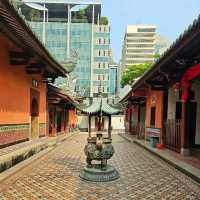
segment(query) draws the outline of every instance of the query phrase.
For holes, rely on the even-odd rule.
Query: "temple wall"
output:
[[[9,56],[10,50],[14,50],[17,49],[12,43],[2,36],[0,36],[0,90],[1,94],[0,103],[0,146],[9,143],[14,143],[20,140],[26,140],[30,137],[31,109],[31,88],[39,94],[39,129],[46,132],[45,127],[46,121],[46,84],[43,84],[41,75],[28,75],[25,70],[25,66],[14,65],[10,65],[10,60]],[[39,84],[38,88],[32,88],[32,81],[33,79],[37,80]]]
[[[79,115],[78,117],[78,121],[79,127],[81,132],[87,132],[88,130],[88,116],[86,115]]]
[[[125,130],[124,121],[124,115],[113,115],[111,119],[112,121],[111,122],[112,126],[112,130],[115,131],[124,131]]]

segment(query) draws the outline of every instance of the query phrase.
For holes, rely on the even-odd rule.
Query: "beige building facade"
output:
[[[128,66],[130,65],[134,65],[154,62],[155,56],[154,57],[155,52],[155,48],[156,30],[156,26],[152,25],[128,25],[126,29],[124,39],[122,53],[122,70]]]

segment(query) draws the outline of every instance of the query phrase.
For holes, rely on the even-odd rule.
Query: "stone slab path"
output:
[[[92,183],[81,181],[79,177],[80,170],[85,166],[85,156],[83,151],[87,135],[81,135],[79,134],[61,143],[53,150],[44,156],[2,182],[0,182],[0,200],[40,200],[112,200],[126,200],[130,199],[143,200],[185,200],[183,199],[192,200],[200,199],[200,185],[199,185],[191,179],[153,155],[137,145],[129,142],[117,135],[112,136],[116,152],[114,157],[108,162],[117,168],[121,176],[119,180],[107,183]]]

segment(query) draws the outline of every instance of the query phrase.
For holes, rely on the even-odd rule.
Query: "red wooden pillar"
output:
[[[137,132],[136,133],[139,138],[140,136],[140,127],[141,115],[140,117],[141,113],[141,108],[139,103],[138,106],[137,113],[138,111],[137,115],[138,113],[137,120]]]
[[[57,127],[57,123],[56,114],[56,108],[53,109],[52,123],[52,135],[51,136],[55,137],[57,133],[57,129],[56,131]]]
[[[187,114],[187,102],[182,102],[182,123],[181,138],[181,153],[183,156],[187,156],[190,155],[189,143],[189,139],[188,124],[188,119],[189,121]]]
[[[129,107],[129,115],[128,119],[129,125],[129,134],[131,134],[132,130],[132,107],[133,106]]]
[[[64,120],[65,120],[64,114],[64,110],[63,109],[61,116],[61,133],[64,134],[65,132],[65,124]]]
[[[165,120],[167,117],[167,109],[166,104],[168,104],[168,95],[166,98],[166,95],[164,91],[160,91],[162,92],[161,95],[161,106],[160,110],[161,114],[161,127],[160,138],[160,142],[163,146],[165,143],[165,137],[166,133],[165,128]]]
[[[138,105],[138,123],[140,123],[141,117],[141,108],[139,103]]]
[[[69,109],[65,110],[65,132],[69,132],[69,114],[68,110]]]

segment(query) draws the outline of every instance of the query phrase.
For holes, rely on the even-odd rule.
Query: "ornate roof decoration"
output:
[[[90,114],[104,113],[110,115],[118,114],[120,111],[119,109],[115,108],[107,103],[107,99],[103,98],[101,98],[93,100],[92,104],[91,104],[88,106],[78,107],[78,109],[85,113]]]

